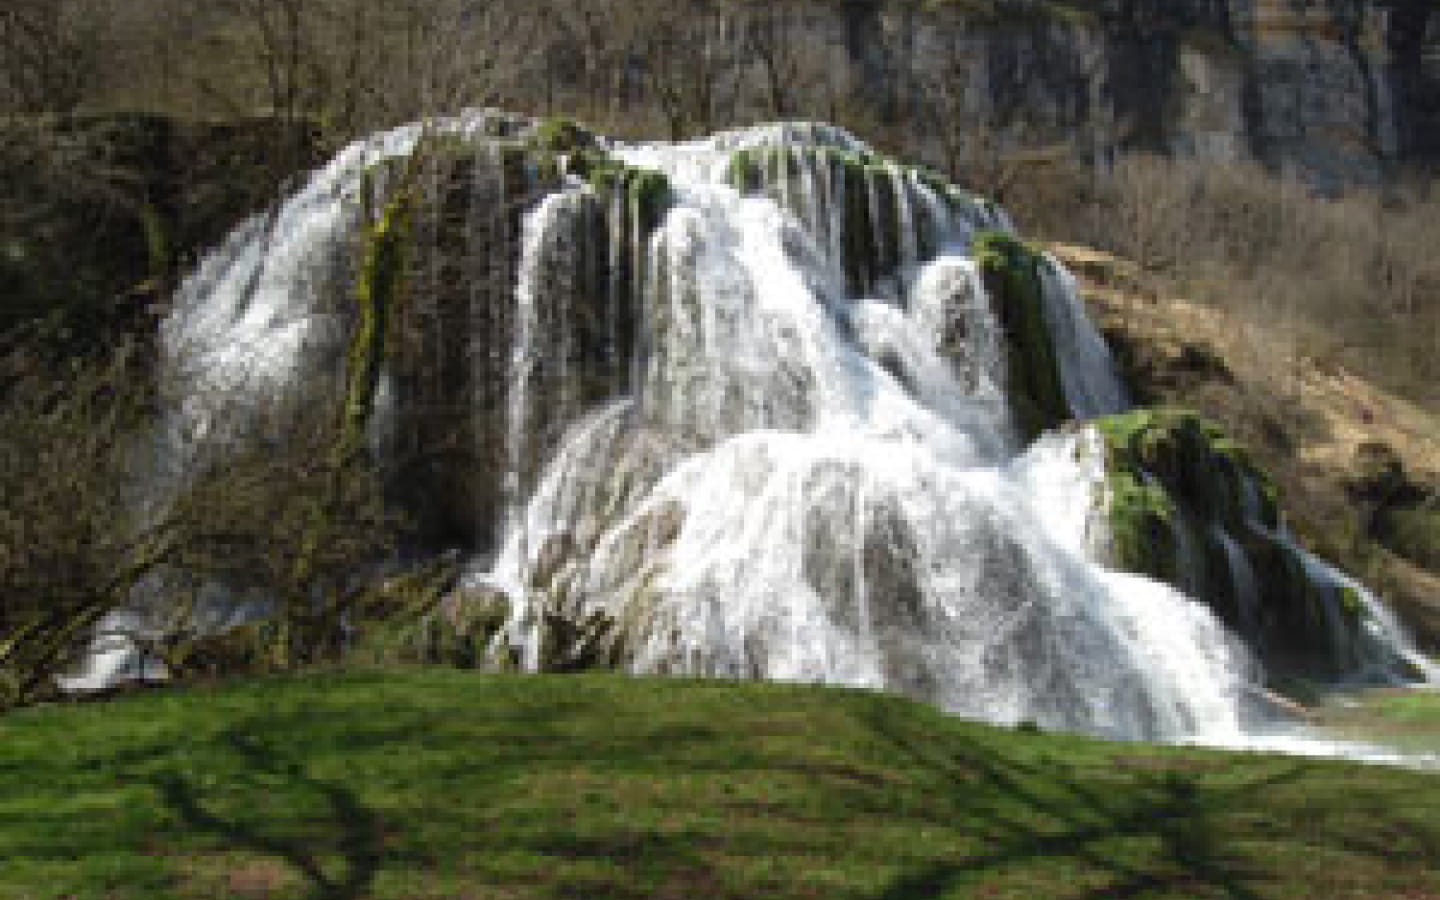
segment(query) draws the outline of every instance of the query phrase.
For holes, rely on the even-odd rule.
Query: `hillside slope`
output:
[[[174,898],[590,898],[831,898],[837,900],[972,898],[1410,898],[1440,897],[1440,808],[1434,804],[1434,775],[1330,762],[1127,744],[992,729],[945,717],[927,707],[874,694],[809,687],[596,677],[489,677],[432,669],[253,680],[83,707],[31,709],[0,719],[0,859],[0,896],[8,900],[170,900]]]

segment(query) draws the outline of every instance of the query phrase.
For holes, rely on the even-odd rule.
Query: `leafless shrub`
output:
[[[149,636],[174,648],[197,637],[186,616],[202,588],[265,597],[279,613],[270,658],[282,666],[329,654],[338,646],[340,619],[359,588],[355,577],[386,553],[392,524],[384,508],[378,474],[362,460],[341,460],[334,451],[341,422],[333,393],[322,389],[261,410],[245,409],[246,427],[219,435],[166,427],[148,363],[124,345],[109,359],[66,364],[58,371],[18,352],[6,360],[7,378],[1,403],[8,426],[0,432],[0,576],[0,709],[46,695],[54,679],[80,659],[96,624],[114,611],[142,606],[153,620],[173,622],[172,633]],[[211,410],[225,416],[228,400],[212,396]],[[183,458],[178,474],[160,463]]]
[[[100,68],[106,8],[102,0],[8,0],[0,9],[0,112],[69,111],[90,95]]]
[[[1055,239],[1092,244],[1136,260],[1160,284],[1177,293],[1223,307],[1251,326],[1253,340],[1290,355],[1340,363],[1433,408],[1440,400],[1440,257],[1431,248],[1440,245],[1440,202],[1421,185],[1384,190],[1355,189],[1337,198],[1321,197],[1302,182],[1273,174],[1254,163],[1223,164],[1134,155],[1120,160],[1109,173],[1089,178],[1061,170],[1036,170],[1033,185],[1009,198],[1022,227]]]

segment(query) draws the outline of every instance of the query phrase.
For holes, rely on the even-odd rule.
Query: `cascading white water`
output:
[[[620,624],[631,670],[814,681],[897,690],[971,716],[1128,737],[1236,736],[1244,732],[1252,665],[1205,608],[1162,584],[1105,570],[1089,559],[1100,454],[1092,435],[1054,436],[1026,450],[1017,446],[1004,396],[1004,340],[968,249],[969,229],[925,213],[940,250],[921,264],[914,208],[934,209],[919,185],[896,167],[885,190],[905,195],[896,300],[846,296],[831,257],[840,241],[826,229],[827,173],[809,171],[798,153],[782,166],[781,203],[742,195],[722,182],[728,154],[740,141],[733,135],[707,143],[616,149],[628,163],[663,169],[676,191],[675,204],[651,243],[646,303],[651,350],[633,401],[578,424],[550,463],[523,521],[492,570],[476,580],[508,590],[515,608],[507,638],[524,646],[523,659],[538,666],[544,614],[552,609],[578,621],[602,611]],[[1101,341],[1074,305],[1073,287],[1052,276],[1047,316],[1075,347],[1060,360],[1072,403],[1087,415],[1111,410],[1125,402]],[[539,558],[556,545],[586,548],[560,563]],[[748,147],[784,137],[770,132],[751,134]],[[626,473],[623,487],[603,484],[611,472]],[[620,438],[627,430],[645,433],[644,442]],[[959,330],[947,348],[944,324]]]
[[[970,249],[978,229],[1014,230],[1001,211],[891,163],[867,164],[858,180],[832,154],[868,154],[854,137],[828,126],[786,124],[733,132],[686,144],[607,147],[629,165],[664,171],[673,189],[673,205],[654,235],[645,235],[637,203],[574,180],[526,213],[510,323],[502,510],[505,541],[470,583],[504,591],[513,611],[497,642],[515,646],[528,669],[542,667],[551,615],[577,623],[603,613],[629,670],[816,681],[900,691],[968,716],[1121,736],[1252,746],[1264,720],[1256,666],[1205,606],[1158,582],[1110,571],[1095,561],[1105,539],[1103,450],[1097,434],[1081,427],[1022,446],[1007,395],[1006,336]],[[187,283],[165,336],[193,365],[196,404],[217,386],[261,394],[295,382],[307,368],[336,364],[339,329],[327,327],[326,286],[347,275],[362,169],[378,160],[410,152],[422,130],[411,126],[349,148],[269,220],[245,224]],[[588,411],[536,388],[566,370],[576,346],[564,320],[570,310],[545,296],[567,280],[550,269],[574,263],[576,222],[599,208],[610,218],[609,245],[591,250],[609,262],[602,320],[608,357],[618,353],[622,291],[639,297],[629,390]],[[1077,420],[1124,409],[1129,401],[1068,273],[1052,259],[1040,268],[1045,323],[1053,335],[1064,397]],[[773,185],[747,196],[727,183],[734,152],[780,149]],[[880,261],[852,271],[846,257],[858,227]],[[536,422],[573,419],[557,443],[536,440]],[[850,220],[849,204],[887,205],[893,219]],[[1366,594],[1383,641],[1401,641],[1383,608]],[[430,126],[464,134],[480,120],[464,117]],[[209,422],[201,403],[176,414],[192,426]]]
[[[1086,419],[1122,411],[1130,405],[1127,393],[1118,375],[1108,348],[1086,313],[1073,275],[1048,254],[1041,272],[1045,316],[1059,357],[1061,378],[1068,404],[1077,418]]]

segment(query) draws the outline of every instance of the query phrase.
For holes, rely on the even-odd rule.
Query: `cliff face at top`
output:
[[[837,97],[864,96],[888,121],[956,121],[1024,132],[1029,139],[1069,139],[1100,159],[1118,149],[1149,149],[1223,161],[1249,157],[1302,173],[1324,185],[1378,181],[1397,163],[1434,164],[1440,157],[1440,8],[1428,0],[1021,0],[950,0],[916,3],[853,1],[815,5],[789,26],[804,32],[794,39],[825,46],[838,80],[828,88]],[[944,149],[932,145],[927,153],[938,158]]]

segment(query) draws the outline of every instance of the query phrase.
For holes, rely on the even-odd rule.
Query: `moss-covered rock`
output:
[[[597,144],[595,136],[571,119],[560,117],[553,117],[541,121],[534,129],[531,142],[537,148],[554,153],[574,153],[594,148]]]
[[[1139,409],[1097,420],[1096,424],[1104,438],[1110,472],[1136,477],[1145,474],[1205,522],[1217,522],[1231,530],[1240,530],[1252,516],[1267,528],[1279,527],[1276,489],[1268,476],[1251,462],[1248,451],[1216,425],[1188,409],[1160,407]]]
[[[384,206],[365,233],[363,254],[354,292],[357,319],[349,350],[341,454],[343,460],[362,447],[366,428],[373,412],[381,371],[387,352],[392,321],[403,290],[412,201],[408,191],[402,190]]]
[[[1004,232],[986,231],[975,236],[973,250],[987,291],[992,299],[1007,341],[1007,388],[1017,424],[1025,438],[1029,439],[1065,420],[1070,412],[1062,384],[1058,359],[1045,314],[1040,266],[1045,264],[1042,254]]]
[[[1178,512],[1172,499],[1163,487],[1147,479],[1146,473],[1114,472],[1107,483],[1109,493],[1107,510],[1110,533],[1112,560],[1117,567],[1168,582],[1174,583],[1181,577],[1176,528]]]
[[[1096,420],[1106,455],[1110,563],[1116,567],[1161,579],[1207,603],[1281,676],[1333,677],[1353,670],[1362,660],[1364,604],[1357,589],[1323,574],[1283,532],[1275,489],[1268,476],[1251,462],[1248,452],[1215,425],[1188,409],[1162,407],[1141,409]]]
[[[748,148],[736,151],[732,154],[727,166],[726,182],[741,194],[750,194],[760,191],[765,184],[763,158],[761,149]]]
[[[656,170],[627,168],[626,188],[629,203],[642,232],[648,233],[659,226],[672,200],[670,183],[664,174]]]

